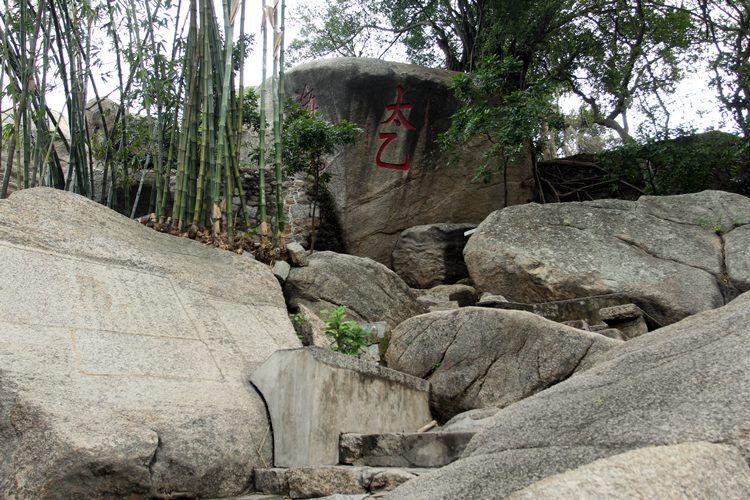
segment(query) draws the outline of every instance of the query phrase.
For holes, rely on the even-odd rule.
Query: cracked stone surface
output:
[[[567,378],[584,362],[589,363],[596,356],[611,348],[621,345],[621,341],[562,325],[525,311],[468,307],[456,310],[434,312],[412,318],[399,325],[392,333],[386,359],[388,366],[428,380],[431,385],[430,401],[434,412],[443,422],[464,411],[492,406],[503,407],[527,397]]]
[[[392,271],[383,265],[368,258],[326,251],[316,252],[309,256],[309,264],[305,267],[292,269],[286,284],[285,294],[292,305],[302,304],[320,316],[322,311],[341,305],[346,306],[349,317],[361,322],[371,322],[385,321],[391,329],[410,317],[426,312],[426,308],[418,302],[416,296],[404,282]]]
[[[669,324],[701,311],[718,307],[750,288],[750,254],[747,250],[750,239],[750,199],[740,195],[718,191],[705,191],[700,193],[659,197],[643,196],[636,202],[614,200],[510,207],[493,213],[482,223],[466,245],[464,255],[469,272],[479,291],[500,294],[512,301],[532,303],[611,293],[624,293],[662,324]]]
[[[499,411],[486,429],[475,435],[460,460],[435,472],[413,480],[394,491],[393,498],[406,499],[422,498],[439,499],[504,497],[542,479],[592,462],[598,459],[645,447],[703,441],[735,447],[746,461],[750,459],[750,304],[750,291],[725,306],[693,316],[677,323],[636,338],[602,354],[595,365],[557,385]],[[657,461],[651,467],[661,466]]]
[[[229,252],[222,252],[186,239],[160,234],[80,196],[57,190],[37,188],[17,192],[0,203],[0,356],[0,498],[99,498],[174,495],[213,497],[237,495],[246,489],[254,467],[269,465],[272,459],[271,439],[265,404],[246,380],[249,372],[278,349],[299,347],[279,286],[268,266]]]

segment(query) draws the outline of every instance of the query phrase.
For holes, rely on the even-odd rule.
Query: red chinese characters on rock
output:
[[[314,113],[318,111],[317,99],[315,94],[312,88],[307,84],[305,84],[299,97],[299,101],[302,108]]]
[[[411,111],[412,107],[410,103],[404,102],[404,89],[400,84],[397,88],[396,102],[386,106],[386,110],[391,114],[380,124],[385,125],[391,124],[399,129],[403,127],[407,131],[415,131],[416,129],[404,114],[404,111]],[[377,167],[382,168],[406,171],[411,170],[411,157],[407,155],[403,163],[393,163],[387,162],[382,159],[383,154],[391,143],[399,137],[398,132],[380,132],[379,137],[382,142],[376,155],[376,163]]]

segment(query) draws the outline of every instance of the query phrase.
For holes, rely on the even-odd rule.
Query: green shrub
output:
[[[333,350],[351,356],[357,356],[366,348],[369,335],[368,331],[362,328],[354,321],[349,320],[343,321],[347,311],[345,306],[338,306],[336,308],[322,311],[323,321],[326,327],[324,333],[332,339],[335,343]]]
[[[750,192],[746,155],[741,138],[723,132],[713,131],[701,134],[683,133],[672,139],[666,140],[653,139],[642,143],[633,142],[599,154],[598,163],[609,172],[635,185],[642,186],[647,194],[662,195],[681,194],[701,191],[707,189],[718,189],[746,194]]]

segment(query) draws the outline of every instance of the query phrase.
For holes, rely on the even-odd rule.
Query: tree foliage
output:
[[[487,58],[475,73],[458,75],[453,86],[454,93],[462,105],[454,115],[449,130],[440,137],[444,149],[455,152],[461,145],[484,139],[490,143],[484,153],[485,162],[477,168],[477,177],[487,180],[499,169],[507,179],[507,170],[513,162],[537,143],[541,136],[543,123],[553,123],[560,127],[562,118],[552,104],[554,86],[547,81],[530,82],[522,89],[516,89],[512,81],[523,62],[507,59],[500,61],[497,56]]]
[[[303,173],[313,181],[311,215],[312,223],[311,250],[314,249],[316,232],[316,212],[320,204],[320,196],[321,190],[330,180],[330,174],[326,171],[330,157],[342,146],[353,144],[362,130],[350,122],[343,120],[335,124],[330,123],[314,112],[305,109],[295,102],[289,101],[285,118],[286,125],[283,131],[283,161],[288,177],[297,173]]]
[[[543,80],[558,84],[558,92],[577,95],[596,124],[612,129],[625,141],[631,138],[627,115],[634,107],[664,127],[670,123],[666,97],[681,79],[696,33],[694,15],[669,0],[401,0],[394,2],[382,0],[327,0],[325,9],[317,14],[306,14],[301,37],[293,43],[299,54],[308,58],[331,54],[358,56],[365,54],[367,45],[374,39],[382,58],[393,47],[403,48],[412,62],[433,65],[440,63],[446,68],[461,71],[475,71],[487,57],[494,65],[510,61],[517,63],[512,74],[507,72],[508,85],[520,91]]]
[[[725,133],[715,131],[697,135],[691,130],[686,130],[669,139],[661,137],[653,137],[640,142],[633,141],[599,154],[597,158],[598,163],[609,172],[614,173],[643,188],[646,193],[656,195],[668,195],[689,193],[709,189],[718,189],[741,193],[746,195],[750,194],[750,179],[741,138]]]
[[[708,45],[713,56],[709,57],[709,63],[712,73],[711,84],[716,90],[721,103],[745,138],[750,138],[750,4],[745,0],[697,0],[697,7],[704,30],[704,40]]]

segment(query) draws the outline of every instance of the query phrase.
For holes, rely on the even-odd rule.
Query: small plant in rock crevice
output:
[[[334,341],[333,351],[356,357],[364,351],[368,344],[369,332],[354,321],[350,320],[344,320],[346,313],[346,306],[339,306],[332,309],[322,311],[322,318],[325,325],[324,333]]]

